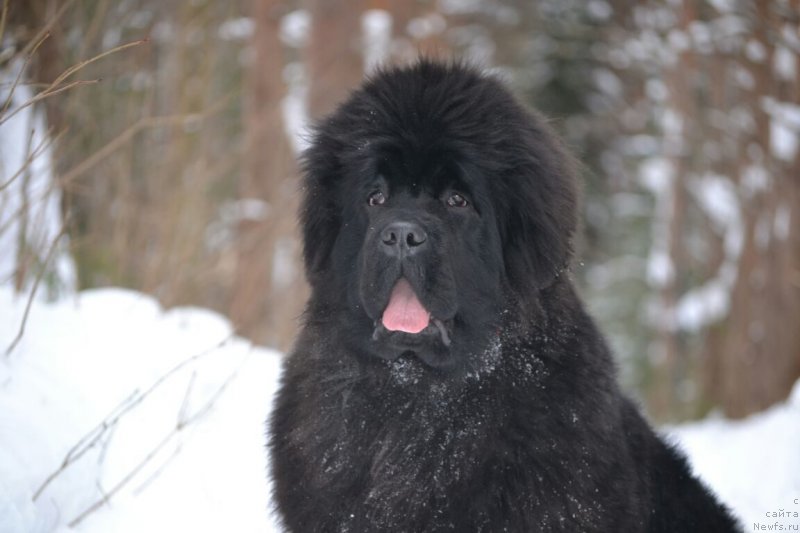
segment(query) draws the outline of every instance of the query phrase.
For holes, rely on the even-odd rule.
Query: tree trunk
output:
[[[365,6],[363,0],[354,1],[346,0],[308,0],[308,8],[311,14],[312,25],[307,58],[310,84],[308,98],[308,115],[313,120],[317,120],[334,109],[361,80],[364,72],[361,50],[361,16]]]
[[[729,104],[746,105],[753,115],[755,124],[752,133],[739,139],[737,168],[744,230],[743,243],[736,281],[731,294],[730,312],[724,322],[713,329],[708,338],[710,372],[705,377],[711,402],[721,404],[727,416],[743,417],[785,399],[800,374],[800,207],[800,150],[795,144],[794,151],[780,148],[786,137],[793,135],[797,144],[800,130],[781,110],[782,105],[793,105],[796,113],[800,108],[800,79],[797,53],[776,46],[775,36],[786,30],[792,31],[794,40],[800,38],[797,25],[781,17],[777,7],[766,2],[758,2],[752,24],[751,43],[759,43],[764,55],[760,61],[741,59],[734,66],[748,71],[754,82],[751,92],[741,91]],[[756,188],[753,176],[754,169],[761,169],[765,182]],[[793,68],[776,69],[778,62],[793,62]],[[800,2],[794,1],[788,12],[800,13]]]
[[[230,306],[230,316],[239,332],[258,342],[286,349],[291,344],[308,290],[303,278],[299,239],[296,226],[298,199],[298,185],[297,170],[281,112],[286,88],[281,76],[284,65],[283,49],[278,37],[281,17],[287,6],[280,0],[253,0],[252,8],[256,26],[253,41],[254,59],[248,75],[244,118],[247,138],[245,171],[239,186],[239,222],[237,240],[237,264]]]

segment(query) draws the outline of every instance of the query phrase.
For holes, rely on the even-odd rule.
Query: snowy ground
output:
[[[26,303],[0,286],[0,531],[5,533],[67,531],[93,532],[278,531],[270,513],[264,447],[264,425],[279,372],[279,355],[231,336],[228,321],[208,311],[193,308],[164,311],[148,296],[118,289],[93,290],[55,304],[34,303],[22,341],[8,357],[1,355],[17,333]],[[800,530],[800,504],[800,385],[787,403],[742,422],[711,420],[672,429],[669,433],[691,454],[696,470],[742,516],[746,531],[781,524],[784,530]]]
[[[8,358],[0,354],[0,533],[64,531],[88,509],[111,493],[110,500],[78,522],[73,529],[84,532],[148,532],[205,531],[268,532],[277,530],[270,519],[264,443],[264,423],[277,382],[280,355],[231,336],[229,322],[214,313],[198,309],[161,310],[151,297],[114,288],[81,293],[77,298],[50,305],[36,304],[32,309],[23,340]],[[25,302],[14,299],[8,289],[0,287],[0,353],[17,334]],[[70,452],[79,458],[63,470],[35,499],[34,494],[53,471],[57,472]]]

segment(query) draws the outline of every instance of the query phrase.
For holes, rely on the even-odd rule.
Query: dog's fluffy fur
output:
[[[568,272],[577,220],[576,182],[568,157],[541,118],[518,103],[501,83],[469,67],[421,61],[413,66],[383,71],[368,81],[318,127],[306,156],[302,221],[306,270],[312,289],[302,330],[287,365],[271,422],[270,448],[277,506],[289,532],[391,532],[737,532],[731,515],[693,475],[683,455],[661,441],[629,400],[620,391],[608,347],[577,296]],[[387,312],[404,297],[407,315],[427,326],[418,333],[387,326]]]

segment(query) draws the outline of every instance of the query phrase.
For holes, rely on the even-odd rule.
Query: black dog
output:
[[[620,393],[606,343],[580,302],[567,271],[576,225],[576,181],[567,156],[542,119],[523,108],[500,83],[470,68],[422,61],[414,66],[382,72],[369,81],[319,126],[306,156],[302,216],[305,265],[312,288],[302,331],[289,359],[271,422],[270,447],[277,505],[288,530],[300,533],[329,532],[662,532],[699,533],[739,531],[730,514],[691,473],[685,458],[658,438],[633,404]]]

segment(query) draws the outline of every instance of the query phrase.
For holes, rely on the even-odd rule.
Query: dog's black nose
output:
[[[400,256],[408,254],[412,254],[424,248],[427,241],[427,234],[419,224],[411,222],[402,221],[391,223],[385,227],[381,233],[382,250],[389,255],[396,255]]]

